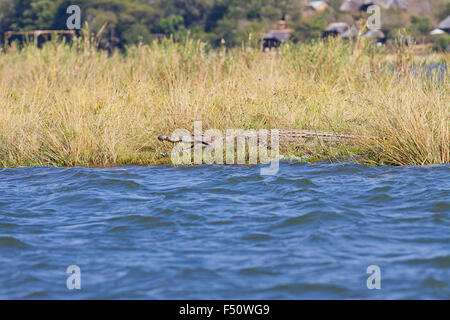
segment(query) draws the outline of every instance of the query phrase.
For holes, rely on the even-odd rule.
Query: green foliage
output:
[[[15,1],[7,0],[0,0],[0,31],[6,30],[6,28],[10,26],[13,23],[15,15],[16,5],[17,5]]]
[[[429,33],[431,27],[430,26],[430,19],[427,17],[422,18],[414,15],[412,16],[411,17],[411,25],[408,27],[407,32],[412,35],[415,36],[424,35]]]
[[[398,9],[394,10],[382,10],[381,14],[381,18],[383,29],[388,30],[388,37],[396,37],[399,32],[404,30],[405,28],[409,26],[410,22],[409,15],[405,11]]]
[[[38,29],[47,29],[52,27],[56,13],[58,7],[61,1],[43,0],[20,0],[15,3],[15,10],[14,21],[11,26],[13,28],[17,28],[25,30]]]
[[[433,50],[438,51],[450,51],[450,35],[448,34],[441,34],[443,35],[434,36],[433,39]]]
[[[174,34],[184,27],[184,20],[183,16],[177,15],[175,16],[170,16],[166,18],[162,18],[159,24],[159,26],[165,34]]]
[[[239,46],[244,42],[253,41],[269,30],[279,19],[285,19],[293,31],[293,40],[304,41],[320,37],[324,28],[331,22],[340,21],[351,24],[367,18],[367,14],[362,12],[354,13],[346,13],[338,10],[343,0],[327,0],[329,6],[325,13],[302,17],[307,0],[135,0],[77,0],[74,4],[73,0],[0,0],[0,38],[7,29],[15,31],[39,29],[66,29],[66,21],[68,17],[66,10],[69,5],[76,4],[80,6],[82,15],[82,23],[87,22],[91,31],[96,34],[103,29],[100,45],[105,48],[123,47],[138,43],[148,43],[162,34],[181,41],[188,36],[203,40],[214,46],[220,46],[224,39],[227,47]],[[383,29],[390,36],[397,34],[399,30],[405,30],[409,35],[418,36],[426,35],[438,22],[450,14],[450,3],[446,0],[433,0],[433,16],[427,17],[415,16],[406,11],[398,9],[382,10],[382,19]]]
[[[308,39],[316,38],[320,38],[324,29],[327,27],[328,23],[324,15],[318,15],[317,16],[313,16],[302,19],[299,24],[295,26],[293,34],[294,40],[300,41],[304,41]]]
[[[150,43],[153,38],[151,34],[146,26],[142,24],[133,24],[126,28],[123,34],[123,40],[127,43],[131,44],[140,43]]]

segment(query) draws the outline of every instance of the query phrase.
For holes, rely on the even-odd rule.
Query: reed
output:
[[[243,44],[242,48],[210,50],[202,43],[193,39],[180,44],[169,40],[131,47],[124,52],[107,52],[97,49],[95,42],[84,37],[70,44],[54,40],[40,48],[30,45],[20,49],[14,45],[0,52],[0,166],[8,167],[44,165],[57,166],[109,166],[117,164],[153,164],[170,161],[159,156],[167,147],[156,139],[159,134],[172,132],[178,128],[193,129],[193,121],[202,120],[204,129],[258,129],[265,128],[322,130],[366,136],[355,145],[300,147],[289,150],[295,154],[311,153],[317,159],[342,155],[366,155],[364,162],[380,165],[420,165],[449,163],[449,85],[447,71],[436,77],[410,73],[414,66],[425,66],[430,63],[449,63],[449,54],[415,57],[406,46],[400,45],[394,54],[388,54],[361,39],[351,42],[334,39],[307,44],[285,45],[279,53],[263,53],[257,48]]]

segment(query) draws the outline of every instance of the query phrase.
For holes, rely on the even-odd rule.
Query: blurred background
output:
[[[212,47],[224,45],[228,47],[239,46],[244,41],[260,42],[265,38],[273,38],[277,41],[306,41],[323,36],[330,24],[338,22],[357,27],[363,25],[369,15],[366,11],[369,5],[378,4],[381,9],[382,32],[386,39],[392,39],[400,33],[413,37],[417,43],[430,43],[437,50],[445,50],[450,44],[448,31],[450,8],[450,0],[336,0],[318,1],[296,0],[117,0],[79,0],[75,2],[66,0],[0,0],[0,35],[3,44],[5,31],[16,31],[66,29],[66,21],[69,15],[65,12],[68,6],[75,4],[81,8],[82,25],[88,24],[91,31],[96,32],[102,31],[101,46],[106,49],[123,48],[130,44],[148,43],[155,39],[168,36],[180,42],[188,37],[201,39]],[[284,36],[276,35],[279,30],[284,31]]]

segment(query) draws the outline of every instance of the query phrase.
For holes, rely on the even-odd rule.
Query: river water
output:
[[[0,298],[39,299],[313,299],[450,299],[450,165],[419,167],[370,167],[348,163],[336,164],[282,163],[276,176],[262,176],[258,166],[124,167],[105,169],[33,167],[29,168],[0,169]],[[79,267],[80,290],[67,288],[67,278],[72,285],[74,274],[65,273],[71,264]],[[381,289],[368,289],[367,279],[372,276],[370,284],[380,283]],[[377,266],[380,272],[367,273],[368,266]]]

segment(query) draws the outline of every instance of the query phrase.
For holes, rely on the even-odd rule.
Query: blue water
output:
[[[448,74],[448,68],[447,64],[443,63],[439,63],[437,64],[431,64],[413,65],[410,71],[411,75],[415,75],[420,78],[426,80],[432,80],[436,81],[440,84],[445,83],[445,78]],[[385,66],[380,67],[381,71],[387,70],[391,74],[402,75],[403,70],[398,70],[393,64]]]
[[[450,299],[450,165],[422,167],[369,167],[352,164],[302,164],[282,163],[277,176],[261,176],[258,166],[134,167],[103,169],[34,167],[30,168],[0,169],[0,298],[39,299],[131,299],[220,299],[312,299],[409,299]],[[78,265],[81,271],[81,290],[69,290],[66,286],[68,265]],[[380,267],[381,289],[368,290],[366,283],[370,264]]]

